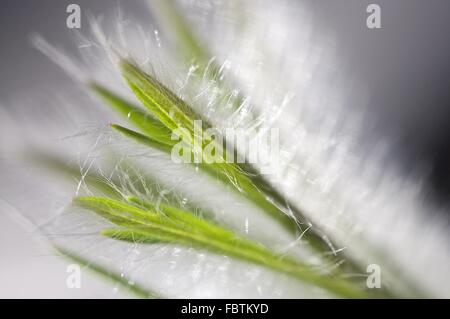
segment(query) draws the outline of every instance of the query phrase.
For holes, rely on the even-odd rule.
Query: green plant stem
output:
[[[86,259],[85,258],[59,246],[53,246],[56,252],[69,260],[78,264],[88,269],[94,273],[112,282],[113,283],[122,287],[137,297],[141,298],[152,299],[161,298],[159,295],[135,283],[130,283],[128,279],[114,272],[113,272],[102,266]]]

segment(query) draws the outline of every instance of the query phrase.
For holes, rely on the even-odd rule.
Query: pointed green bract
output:
[[[120,228],[109,228],[102,231],[104,235],[115,239],[139,243],[154,243],[163,242],[205,249],[218,254],[223,254],[263,266],[278,271],[285,273],[305,282],[317,285],[337,295],[347,297],[360,297],[365,296],[364,291],[348,282],[339,279],[336,275],[332,276],[320,274],[312,267],[274,253],[260,244],[247,239],[236,234],[231,231],[195,216],[191,212],[185,211],[166,205],[156,205],[149,203],[141,203],[141,208],[136,206],[112,199],[93,197],[79,197],[74,200],[78,205],[97,212]],[[138,203],[137,199],[130,199],[133,203]]]
[[[193,62],[200,64],[204,69],[212,57],[204,45],[200,44],[200,42],[197,38],[187,22],[183,18],[175,6],[173,0],[153,0],[150,4],[154,6],[155,11],[157,11],[160,22],[167,31],[168,35],[173,37],[173,41],[181,53],[183,58],[190,63]]]
[[[123,75],[128,82],[131,88],[138,98],[148,110],[158,118],[166,127],[172,131],[180,127],[188,129],[192,133],[194,129],[194,120],[201,119],[187,104],[176,96],[167,88],[161,83],[141,70],[131,62],[126,60],[121,60],[120,67]]]
[[[169,153],[171,149],[171,146],[166,144],[162,143],[159,141],[150,137],[139,133],[124,127],[116,124],[112,124],[111,127],[115,130],[119,132],[123,135],[137,142],[145,145],[159,150],[166,153]]]
[[[145,298],[152,299],[161,298],[158,294],[143,287],[135,283],[131,283],[127,278],[112,271],[83,257],[68,250],[59,246],[54,246],[55,250],[64,257],[86,268],[100,276],[112,282],[117,285],[119,285],[134,295],[140,298]]]
[[[164,243],[177,242],[177,238],[166,233],[158,231],[154,229],[150,232],[141,230],[137,227],[128,228],[130,229],[122,228],[108,228],[101,231],[102,235],[118,240],[125,241],[132,243],[151,244]]]
[[[98,83],[92,82],[90,85],[91,89],[104,99],[111,107],[142,131],[146,135],[159,142],[166,145],[172,145],[175,143],[170,139],[171,131],[162,123],[140,107],[136,106],[115,94]]]

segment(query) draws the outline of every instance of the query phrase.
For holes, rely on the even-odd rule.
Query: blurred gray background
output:
[[[368,135],[385,137],[396,143],[394,159],[406,174],[425,161],[433,167],[428,181],[429,195],[438,205],[447,205],[450,191],[450,25],[450,0],[306,0],[313,11],[315,22],[335,31],[338,37],[339,49],[352,63],[351,68],[355,75],[369,84],[369,116],[373,118],[373,127],[368,128]],[[70,1],[62,0],[3,0],[0,5],[0,102],[2,107],[9,107],[9,102],[25,89],[29,93],[50,89],[53,83],[67,80],[66,76],[50,61],[30,46],[29,37],[32,32],[41,33],[50,41],[68,49],[73,48],[69,30],[65,26],[67,4],[78,3],[84,12],[88,11],[95,15],[110,10],[115,4],[120,3],[136,14],[147,14],[143,1],[85,0]],[[65,285],[65,263],[50,256],[41,256],[39,247],[8,217],[0,215],[0,297],[76,297],[87,296],[83,292],[67,289]],[[382,10],[382,30],[367,30],[365,23],[368,3],[378,3]],[[90,283],[90,297],[108,288],[94,279]]]

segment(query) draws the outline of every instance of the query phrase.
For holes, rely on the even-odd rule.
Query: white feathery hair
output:
[[[84,28],[74,37],[79,49],[76,54],[63,52],[39,36],[33,36],[34,45],[64,69],[73,78],[70,85],[55,83],[55,90],[39,101],[50,104],[47,110],[31,117],[18,111],[2,116],[3,131],[17,137],[1,144],[7,153],[21,146],[44,147],[65,156],[78,164],[82,174],[97,168],[109,180],[114,173],[123,183],[124,191],[133,191],[128,174],[119,167],[122,160],[131,158],[143,168],[139,173],[148,172],[165,182],[160,192],[178,191],[182,204],[194,203],[236,229],[271,246],[313,261],[315,257],[300,240],[294,240],[247,202],[222,190],[221,185],[196,172],[171,163],[166,156],[133,144],[110,132],[106,124],[115,119],[100,102],[83,87],[92,78],[130,100],[136,100],[124,83],[116,65],[119,57],[132,57],[138,65],[155,76],[220,128],[249,128],[256,124],[262,136],[274,128],[280,129],[280,162],[267,177],[306,216],[307,222],[327,233],[335,244],[330,250],[337,255],[345,253],[363,265],[378,264],[382,271],[382,281],[394,290],[408,296],[409,281],[431,296],[450,297],[450,249],[445,219],[429,212],[432,207],[424,198],[419,179],[402,176],[389,163],[389,141],[380,141],[368,148],[361,136],[366,124],[365,109],[368,92],[361,79],[355,79],[338,56],[339,48],[331,31],[322,29],[315,25],[307,6],[293,1],[185,1],[176,2],[199,36],[211,50],[214,61],[220,63],[221,76],[233,79],[245,98],[237,115],[217,96],[216,88],[208,78],[195,76],[196,64],[188,65],[179,62],[167,35],[150,23],[126,17],[125,9],[101,18],[90,17],[89,32]],[[96,232],[102,224],[102,220],[66,206],[74,193],[90,192],[81,180],[61,190],[55,179],[40,171],[17,173],[21,181],[31,184],[32,176],[42,187],[27,198],[29,202],[16,205],[21,212],[39,206],[43,216],[31,217],[51,237],[119,270],[137,282],[144,282],[169,297],[312,297],[329,295],[317,288],[293,283],[286,277],[221,256],[168,245],[140,246],[103,239]],[[111,147],[121,154],[115,162],[107,161]],[[32,98],[23,105],[38,108],[37,100]],[[245,116],[251,110],[261,115],[256,119]]]

